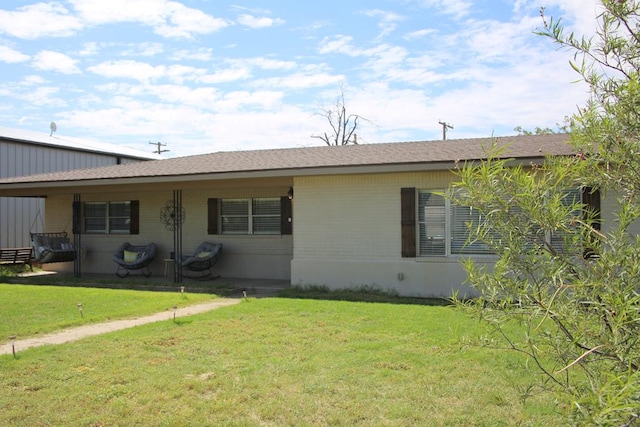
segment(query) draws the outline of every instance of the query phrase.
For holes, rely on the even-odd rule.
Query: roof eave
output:
[[[320,167],[308,167],[268,170],[241,171],[180,175],[170,175],[135,177],[109,178],[59,181],[38,181],[4,184],[0,184],[0,196],[18,196],[28,193],[32,195],[34,191],[23,192],[26,190],[37,190],[38,195],[46,194],[46,189],[52,189],[94,187],[99,186],[157,184],[203,181],[211,181],[290,177],[303,176],[316,176],[364,174],[399,173],[453,170],[463,165],[458,162],[444,161],[440,162],[416,162],[396,164],[378,164]],[[544,157],[531,157],[514,159],[512,164],[540,164],[544,162]],[[481,160],[466,160],[466,163],[480,161]]]

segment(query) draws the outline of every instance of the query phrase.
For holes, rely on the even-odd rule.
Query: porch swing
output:
[[[75,261],[75,249],[73,244],[69,239],[66,230],[59,232],[30,232],[30,237],[35,259],[39,264],[67,262]],[[39,216],[44,230],[44,223],[40,215],[39,209],[31,226],[31,230]]]

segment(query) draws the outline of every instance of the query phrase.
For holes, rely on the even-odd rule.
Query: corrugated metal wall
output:
[[[0,178],[28,175],[117,164],[119,156],[122,163],[128,163],[140,160],[127,158],[116,154],[103,154],[51,147],[0,139]],[[44,200],[29,198],[0,198],[0,247],[25,247],[30,245],[29,232],[43,231],[44,225]],[[68,229],[63,231],[72,232],[70,223]]]

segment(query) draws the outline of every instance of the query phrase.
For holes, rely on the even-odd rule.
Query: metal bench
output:
[[[33,271],[31,262],[32,258],[32,247],[26,247],[24,248],[0,248],[0,265],[13,265],[26,264]]]

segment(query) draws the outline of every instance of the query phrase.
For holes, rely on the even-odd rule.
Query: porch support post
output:
[[[72,231],[74,238],[74,277],[79,278],[81,277],[81,266],[82,262],[81,255],[82,236],[81,229],[81,195],[78,193],[74,193],[74,196],[72,208]]]
[[[174,256],[174,283],[181,283],[183,278],[182,271],[180,267],[180,261],[182,258],[183,253],[182,244],[182,225],[183,221],[182,214],[182,190],[174,190],[173,195],[173,205],[175,213],[173,219],[173,234]]]

